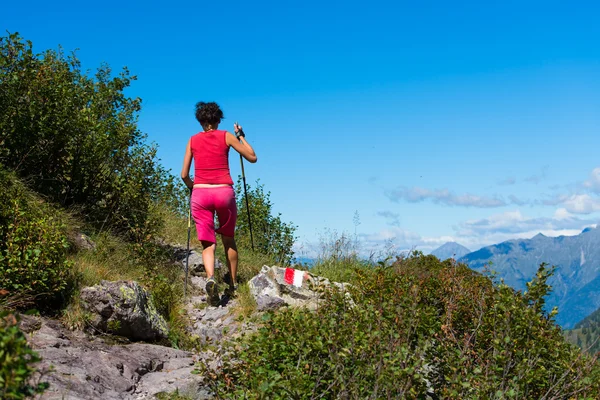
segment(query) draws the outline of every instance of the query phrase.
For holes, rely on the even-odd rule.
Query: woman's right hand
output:
[[[234,124],[234,132],[237,138],[241,137],[245,137],[245,135],[241,126],[236,122]]]
[[[236,131],[235,135],[227,131],[226,138],[226,143],[233,148],[241,155],[247,160],[252,163],[256,163],[257,159],[256,155],[252,147],[246,140],[241,138],[245,136],[241,126],[236,123],[235,122],[234,127]]]

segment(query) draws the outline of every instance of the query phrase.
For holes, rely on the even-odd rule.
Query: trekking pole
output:
[[[187,296],[188,276],[189,257],[190,249],[191,226],[191,189],[190,192],[190,201],[187,203],[189,204],[188,209],[188,216],[187,239],[187,249],[186,253],[185,272],[184,300]]]
[[[244,169],[243,158],[241,154],[240,155],[240,159],[242,176],[243,180],[245,199],[246,206],[248,218],[249,227],[251,242],[251,246],[253,251],[254,251],[254,247],[252,229],[252,225],[251,221],[249,205],[247,192],[246,185],[246,181]],[[240,126],[239,131],[243,137],[244,136],[245,136]],[[239,127],[238,123],[236,121],[235,125]]]

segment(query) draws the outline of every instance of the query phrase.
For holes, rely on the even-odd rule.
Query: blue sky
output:
[[[61,45],[66,51],[77,49],[84,68],[92,70],[106,61],[116,72],[126,65],[138,78],[127,93],[144,99],[138,125],[160,148],[159,154],[164,164],[178,175],[187,138],[200,130],[192,112],[196,101],[218,101],[227,117],[222,126],[230,130],[237,119],[244,127],[260,161],[246,167],[247,180],[263,182],[282,218],[298,225],[298,250],[309,255],[327,230],[360,234],[364,253],[391,243],[397,251],[415,247],[426,252],[452,239],[472,249],[517,237],[530,237],[541,231],[548,235],[573,234],[600,221],[600,23],[600,3],[590,1],[416,2],[291,1],[287,2],[169,2],[163,7],[146,2],[32,2],[4,4],[0,24],[4,32],[20,32],[39,51]],[[231,159],[232,175],[241,173],[236,156]],[[355,211],[360,215],[360,226],[353,225]]]

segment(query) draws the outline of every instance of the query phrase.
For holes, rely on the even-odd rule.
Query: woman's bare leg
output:
[[[235,238],[221,235],[226,257],[227,267],[228,267],[231,279],[231,286],[235,287],[237,284],[237,278],[238,256],[238,252],[235,240]]]
[[[202,254],[202,258],[205,269],[207,275],[207,279],[208,279],[214,276],[215,255],[216,243],[208,241],[201,241],[203,248]]]

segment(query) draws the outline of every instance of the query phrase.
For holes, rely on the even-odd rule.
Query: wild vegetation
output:
[[[173,244],[185,245],[187,191],[156,159],[156,149],[136,127],[141,100],[127,97],[123,92],[135,78],[125,68],[116,78],[105,64],[92,76],[83,72],[75,54],[67,56],[60,50],[34,54],[31,43],[14,34],[0,39],[0,212],[0,398],[19,399],[44,391],[44,386],[32,380],[37,355],[31,351],[17,325],[16,311],[30,308],[57,316],[71,329],[84,328],[88,318],[78,305],[78,290],[103,280],[134,279],[149,289],[160,313],[171,323],[170,346],[194,348],[195,343],[187,336],[182,308],[183,278],[181,266],[173,263]],[[551,313],[544,312],[544,299],[550,289],[546,282],[552,271],[542,266],[524,294],[462,266],[414,252],[408,256],[374,255],[368,261],[358,256],[356,240],[335,234],[323,241],[322,253],[312,271],[336,281],[349,281],[351,299],[337,291],[327,291],[318,311],[290,310],[264,314],[260,331],[232,345],[217,373],[200,364],[199,369],[208,374],[216,395],[222,398],[421,398],[428,390],[440,398],[599,398],[600,370],[595,360],[566,342]],[[289,265],[292,261],[295,226],[274,215],[270,195],[260,183],[248,188],[255,251],[251,250],[248,219],[242,185],[238,179],[240,282],[239,298],[243,300],[239,315],[248,316],[254,312],[246,283],[265,264]],[[92,251],[77,248],[74,238],[84,233],[96,244]],[[192,232],[192,247],[199,246]]]
[[[55,305],[57,300],[63,300],[75,277],[72,271],[72,263],[66,258],[69,245],[67,234],[66,220],[56,208],[37,197],[10,173],[0,168],[0,185],[3,189],[0,193],[0,288],[10,292],[16,292],[30,296],[37,300],[38,304]]]
[[[28,347],[27,341],[24,335],[19,329],[17,325],[17,317],[7,311],[0,311],[0,398],[8,400],[14,400],[23,399],[42,392],[47,388],[47,384],[38,382],[32,381],[32,377],[35,371],[34,363],[39,361],[39,356]]]
[[[338,290],[324,293],[326,299],[314,314],[303,309],[264,314],[264,325],[257,333],[232,346],[221,369],[210,378],[218,398],[310,399],[315,398],[423,398],[427,392],[439,398],[471,399],[490,398],[544,398],[548,399],[597,398],[600,394],[600,367],[594,358],[585,355],[564,340],[561,329],[554,322],[554,312],[544,313],[544,298],[550,289],[547,282],[553,270],[542,265],[524,293],[517,292],[505,285],[473,271],[463,265],[414,252],[407,257],[397,257],[395,261],[369,265],[352,251],[345,251],[353,245],[341,235],[331,242],[336,246],[328,250],[329,257],[314,268],[329,278],[349,277],[351,300]],[[199,371],[211,373],[205,365],[199,365]]]
[[[596,354],[600,352],[600,308],[580,322],[571,330],[566,331],[565,333],[567,340],[581,348],[582,350],[591,354]]]
[[[195,344],[184,329],[187,322],[182,312],[183,276],[181,265],[173,263],[173,245],[185,246],[187,220],[186,215],[188,191],[156,158],[156,148],[136,126],[142,100],[126,96],[124,92],[135,79],[125,67],[116,77],[108,65],[102,65],[94,75],[83,71],[75,53],[66,55],[62,49],[34,53],[32,43],[15,34],[0,38],[0,186],[0,270],[1,352],[8,361],[1,377],[2,398],[22,398],[44,388],[28,384],[37,356],[28,347],[16,324],[16,311],[31,309],[60,317],[65,324],[74,329],[86,327],[88,317],[79,305],[78,294],[81,287],[97,284],[102,280],[132,279],[141,282],[151,293],[157,308],[170,324],[170,345],[191,348]],[[282,260],[291,260],[294,227],[271,215],[271,204],[262,187],[254,188],[248,186],[254,217],[267,219],[256,223],[263,231],[257,237],[257,244],[263,253],[253,252],[244,247],[246,233],[243,224],[240,230],[242,261],[240,267],[241,278],[246,281],[264,263],[274,263],[275,254]],[[74,242],[83,232],[96,247],[92,251],[81,250]],[[199,246],[192,232],[192,247]]]
[[[237,182],[235,190],[237,194],[238,222],[236,228],[236,233],[240,238],[239,242],[244,247],[250,248],[252,244],[248,239],[253,239],[255,251],[273,258],[279,265],[288,265],[292,262],[294,255],[293,245],[296,238],[294,234],[297,227],[291,223],[284,222],[281,218],[281,214],[274,216],[269,192],[265,192],[264,187],[258,180],[254,187],[247,186],[246,193],[240,177]],[[244,192],[247,194],[248,201],[251,206],[249,219]],[[249,221],[253,221],[251,238]]]

